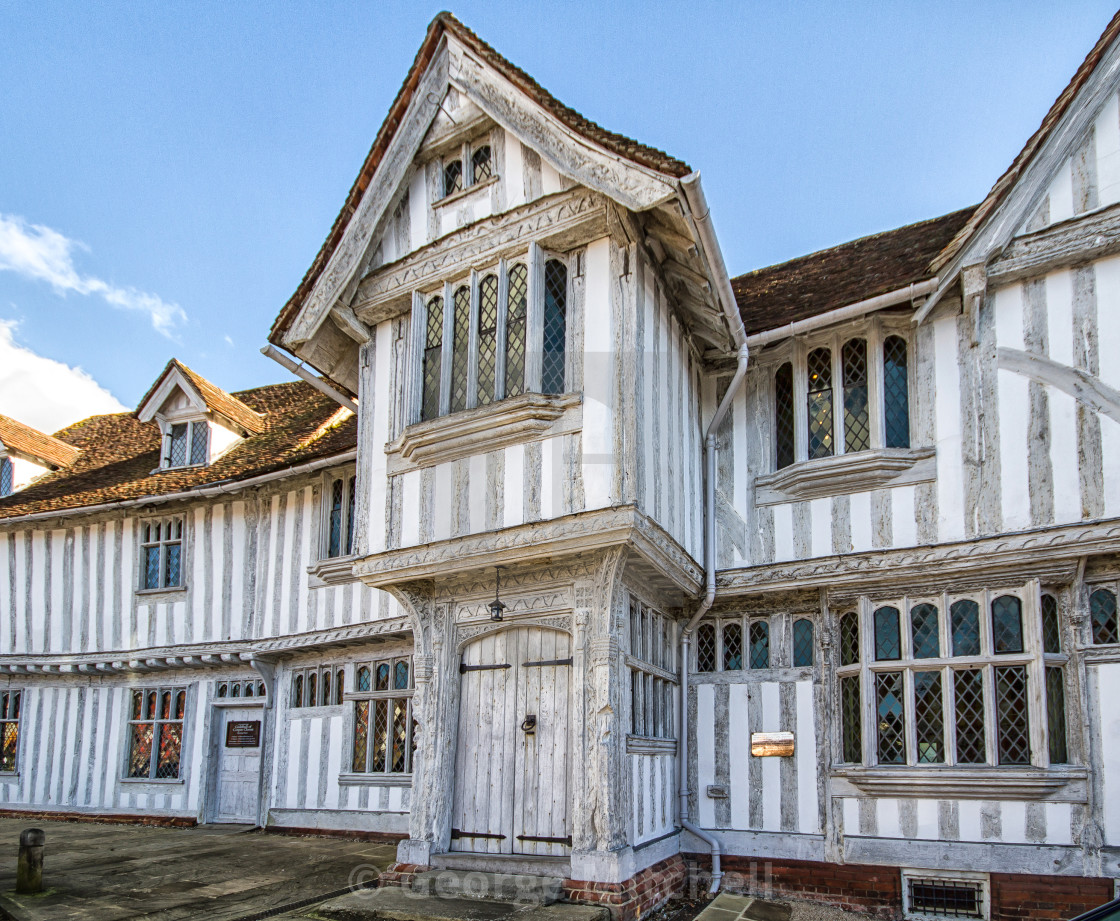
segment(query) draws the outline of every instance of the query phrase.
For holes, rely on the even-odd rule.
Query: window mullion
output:
[[[957,761],[956,740],[956,714],[954,672],[950,666],[940,669],[942,676],[942,694],[943,724],[945,728],[945,765],[955,765]]]
[[[414,291],[412,297],[412,309],[410,367],[407,384],[406,424],[415,424],[421,420],[423,396],[423,362],[425,349],[426,317],[426,304],[424,296],[419,292]]]
[[[444,285],[443,299],[444,303],[443,326],[443,334],[441,346],[441,366],[439,412],[441,416],[448,414],[450,410],[450,400],[453,368],[454,326],[454,295],[452,283],[448,280]]]
[[[508,267],[505,259],[500,259],[498,265],[498,295],[497,318],[495,341],[495,368],[494,398],[495,403],[505,397],[506,374],[507,322],[508,298],[509,290]]]
[[[525,392],[532,393],[540,393],[542,385],[543,363],[544,308],[544,258],[540,247],[535,243],[530,243],[528,257],[527,298]]]
[[[998,730],[997,722],[998,716],[998,710],[995,699],[994,667],[990,665],[982,668],[983,678],[985,713],[985,736],[987,751],[986,764],[999,765]]]
[[[862,697],[861,717],[862,721],[861,739],[863,750],[863,765],[877,765],[877,704],[874,694],[873,674],[867,665],[873,660],[874,643],[870,601],[864,596],[857,606],[859,618],[861,652],[860,661],[860,677]]]
[[[469,142],[463,142],[461,149],[462,179],[463,190],[472,185],[474,181],[473,174],[473,164],[471,156],[471,148]]]
[[[832,456],[838,457],[844,454],[846,449],[846,421],[843,367],[843,336],[837,336],[830,342],[832,374],[831,392],[832,402],[833,449]]]
[[[793,368],[794,434],[794,449],[795,463],[808,460],[808,419],[807,398],[808,390],[806,361],[807,349],[802,341],[794,340],[791,358]]]
[[[913,766],[917,764],[917,716],[915,692],[914,670],[910,668],[903,668],[903,706],[904,710],[903,717],[905,730],[906,748],[906,764]]]
[[[1041,629],[1040,580],[1034,579],[1027,584],[1022,610],[1024,641],[1024,653],[1031,655],[1027,664],[1028,686],[1028,735],[1030,747],[1030,762],[1033,766],[1046,767],[1049,763],[1048,726],[1045,702],[1046,698],[1045,667],[1043,656]]]
[[[884,448],[885,440],[885,426],[884,405],[882,332],[880,319],[876,318],[871,323],[866,335],[867,357],[868,393],[870,445],[871,450]]]
[[[480,310],[479,277],[477,270],[472,269],[470,277],[470,301],[467,366],[467,385],[466,408],[471,409],[477,407],[479,344],[479,314]]]

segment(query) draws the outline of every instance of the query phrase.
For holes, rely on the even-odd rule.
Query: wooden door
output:
[[[464,648],[460,663],[461,684],[451,849],[478,853],[562,856],[570,853],[570,830],[568,812],[568,718],[571,663],[570,638],[566,633],[539,627],[520,627],[489,634]]]
[[[218,740],[218,754],[217,793],[213,821],[220,823],[239,823],[256,825],[258,820],[262,717],[262,709],[258,708],[223,708],[218,711],[221,715],[221,730]]]

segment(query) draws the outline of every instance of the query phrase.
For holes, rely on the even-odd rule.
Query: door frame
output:
[[[265,716],[271,709],[266,698],[216,698],[211,700],[209,742],[208,750],[207,793],[204,811],[204,822],[211,824],[236,824],[219,822],[218,813],[220,798],[221,768],[221,758],[224,745],[225,711],[229,709],[260,709],[261,732],[256,814],[253,820],[258,827],[263,827],[262,813],[265,809],[264,795],[266,784],[266,754],[269,750],[269,722]]]

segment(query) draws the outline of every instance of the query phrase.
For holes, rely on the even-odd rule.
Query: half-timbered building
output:
[[[88,419],[50,437],[0,417],[0,669],[0,802],[4,809],[393,835],[401,841],[387,884],[436,866],[558,876],[569,899],[602,902],[627,919],[683,887],[690,863],[707,886],[751,887],[896,915],[1011,918],[1027,903],[1058,917],[1109,899],[1120,863],[1120,726],[1108,701],[1120,691],[1120,369],[1110,370],[1108,343],[1120,341],[1120,16],[1113,20],[1019,156],[980,205],[731,279],[696,171],[666,154],[600,128],[562,104],[447,13],[433,23],[321,251],[271,329],[266,351],[304,380],[230,394],[173,360],[134,412]]]

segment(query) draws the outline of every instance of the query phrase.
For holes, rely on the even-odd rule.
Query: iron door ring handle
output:
[[[525,717],[525,718],[521,723],[521,727],[522,731],[528,734],[534,732],[537,724],[537,719],[536,715],[530,714]]]

